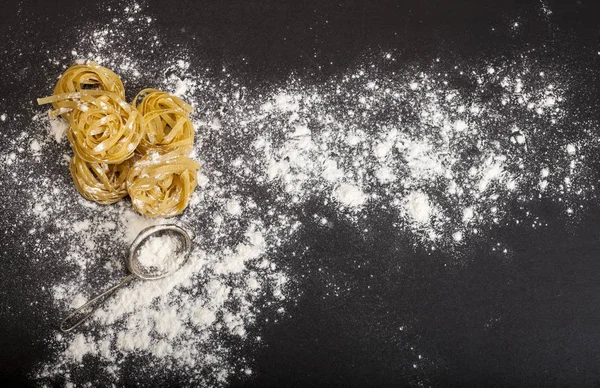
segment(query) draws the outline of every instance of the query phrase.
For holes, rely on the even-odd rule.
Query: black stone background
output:
[[[493,232],[511,245],[512,260],[498,260],[484,241],[469,251],[468,257],[457,260],[447,253],[428,255],[410,246],[407,239],[387,227],[393,222],[383,214],[370,220],[372,232],[366,237],[340,219],[331,231],[305,230],[301,240],[310,247],[301,265],[287,262],[301,279],[304,293],[297,305],[288,309],[291,318],[260,326],[265,347],[244,349],[255,362],[253,377],[232,380],[231,386],[544,386],[600,387],[600,214],[596,199],[587,202],[587,212],[576,222],[568,222],[555,203],[541,201],[532,210],[550,225],[546,228],[500,227]],[[391,50],[408,63],[428,63],[439,57],[456,62],[464,60],[501,60],[517,52],[528,52],[539,61],[567,64],[572,73],[571,83],[581,86],[582,93],[573,96],[569,102],[578,119],[598,118],[600,51],[600,15],[597,1],[365,1],[229,1],[147,2],[144,12],[154,17],[162,32],[191,46],[203,60],[219,69],[222,63],[246,79],[249,86],[282,82],[292,72],[319,80],[340,72],[370,53]],[[102,20],[104,4],[85,1],[50,1],[0,2],[0,107],[3,112],[17,112],[21,101],[41,96],[37,87],[47,75],[36,72],[36,63],[47,60],[45,50],[69,50],[75,38],[72,19]],[[25,241],[27,228],[16,225],[21,210],[18,193],[3,186],[0,287],[0,381],[5,386],[27,385],[30,368],[48,354],[42,340],[55,330],[47,321],[40,321],[29,304],[36,302],[37,289],[30,263],[18,254],[17,246]],[[324,298],[328,280],[312,270],[317,266],[350,279],[356,287],[338,298]],[[25,42],[32,49],[21,56],[10,55]],[[523,29],[516,35],[509,26],[517,20]],[[553,12],[549,17],[542,12],[543,3]]]

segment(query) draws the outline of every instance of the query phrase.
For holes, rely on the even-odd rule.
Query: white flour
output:
[[[431,220],[431,214],[432,210],[427,195],[421,192],[413,192],[406,197],[405,204],[406,211],[408,216],[416,222],[420,224],[428,224]]]
[[[334,212],[358,228],[375,214],[391,213],[401,231],[421,249],[454,251],[480,237],[494,238],[490,231],[500,225],[529,224],[533,228],[545,227],[529,206],[545,199],[562,208],[565,219],[574,219],[595,195],[595,182],[589,180],[589,155],[595,155],[597,143],[592,124],[574,133],[563,131],[569,124],[567,75],[559,67],[547,69],[520,58],[495,64],[445,63],[443,58],[421,70],[395,63],[391,54],[357,65],[319,85],[300,77],[291,77],[286,84],[253,90],[225,70],[221,78],[208,78],[185,49],[163,43],[161,34],[151,35],[148,46],[158,54],[149,58],[135,50],[138,31],[144,31],[154,23],[137,5],[115,11],[114,25],[82,28],[82,42],[71,50],[72,58],[48,59],[48,84],[40,88],[40,96],[51,93],[54,77],[77,58],[92,59],[115,70],[124,80],[160,88],[179,95],[197,108],[192,117],[198,134],[192,156],[201,162],[199,185],[185,214],[176,220],[187,224],[198,234],[190,258],[180,270],[163,280],[133,283],[116,294],[75,334],[58,334],[50,342],[55,355],[41,366],[35,377],[52,383],[63,376],[66,382],[121,385],[126,372],[122,366],[134,362],[136,373],[149,379],[178,375],[186,385],[223,385],[234,374],[252,374],[251,361],[237,355],[236,345],[261,342],[254,329],[270,315],[284,313],[300,292],[288,292],[298,280],[280,263],[282,251],[295,242],[300,228],[331,225],[324,213],[314,213],[314,225],[302,225],[298,216],[315,203]],[[48,121],[39,107],[27,131],[9,141],[0,157],[0,171],[23,189],[24,222],[31,223],[32,255],[28,258],[54,276],[40,279],[56,309],[52,316],[61,316],[125,274],[124,258],[132,240],[144,227],[167,221],[146,219],[132,212],[126,203],[103,207],[82,199],[73,186],[68,171],[69,146],[64,140],[65,123],[59,120]],[[89,381],[85,371],[92,367],[100,369],[101,380]],[[165,246],[152,246],[148,262],[159,256]]]
[[[139,248],[139,252],[137,256],[137,261],[141,265],[141,269],[146,273],[168,273],[178,268],[183,258],[182,251],[182,243],[179,238],[168,234],[156,237],[150,237],[145,240]]]
[[[342,183],[335,190],[335,198],[343,205],[354,208],[359,207],[365,203],[366,197],[364,193],[357,187],[353,185]]]

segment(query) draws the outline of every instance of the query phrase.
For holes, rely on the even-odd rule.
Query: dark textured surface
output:
[[[310,247],[305,261],[287,263],[298,277],[304,276],[305,295],[289,312],[291,320],[261,326],[264,348],[247,350],[255,360],[254,377],[232,381],[232,385],[271,386],[600,386],[600,211],[592,199],[587,213],[575,223],[566,223],[551,203],[536,210],[548,228],[498,227],[493,231],[509,242],[514,253],[510,260],[497,260],[484,240],[457,260],[449,254],[428,255],[413,248],[395,230],[387,230],[388,220],[370,219],[372,232],[367,238],[340,219],[330,232],[305,230],[302,240]],[[546,17],[540,9],[545,2],[489,1],[423,1],[391,2],[271,1],[193,2],[148,4],[145,12],[156,17],[156,22],[171,38],[186,41],[203,61],[218,66],[222,62],[254,84],[278,83],[292,72],[318,78],[341,71],[370,51],[395,50],[409,63],[427,63],[436,57],[496,61],[519,49],[537,60],[572,64],[572,82],[593,83],[600,64],[598,8],[593,1],[546,2],[552,14]],[[70,26],[84,24],[86,19],[103,20],[102,6],[80,2],[35,2],[26,3],[6,2],[0,15],[2,112],[18,111],[20,99],[38,96],[35,63],[45,58],[44,50],[67,50],[77,37]],[[18,197],[7,191],[3,199],[0,245],[2,264],[0,295],[0,380],[26,385],[26,375],[45,355],[44,337],[53,331],[47,322],[28,306],[36,301],[36,279],[27,275],[30,264],[14,254],[28,226],[14,227],[20,211]],[[337,282],[352,285],[351,290],[335,298],[323,298],[329,292],[327,279],[311,269],[318,266],[340,277]],[[580,118],[597,117],[599,94],[581,95]],[[20,58],[11,57],[11,50],[25,41],[38,48]],[[525,31],[517,36],[506,26],[517,20]],[[419,353],[429,355],[424,367],[413,368]],[[398,334],[409,321],[408,334]],[[418,257],[412,260],[399,260],[404,256]]]

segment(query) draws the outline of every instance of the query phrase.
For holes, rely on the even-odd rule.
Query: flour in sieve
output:
[[[178,268],[183,259],[182,248],[182,243],[179,238],[168,234],[160,236],[151,236],[141,244],[136,260],[140,265],[144,273],[155,274],[159,274],[170,273]]]

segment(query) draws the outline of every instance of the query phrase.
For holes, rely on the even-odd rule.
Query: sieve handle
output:
[[[60,326],[60,330],[64,332],[69,332],[77,327],[90,317],[95,310],[100,306],[105,299],[113,294],[117,290],[126,284],[134,278],[134,275],[129,275],[123,279],[123,280],[87,302],[78,308],[61,321]],[[67,325],[78,318],[78,315],[81,318],[69,326]],[[84,311],[89,308],[91,310],[86,313]]]

